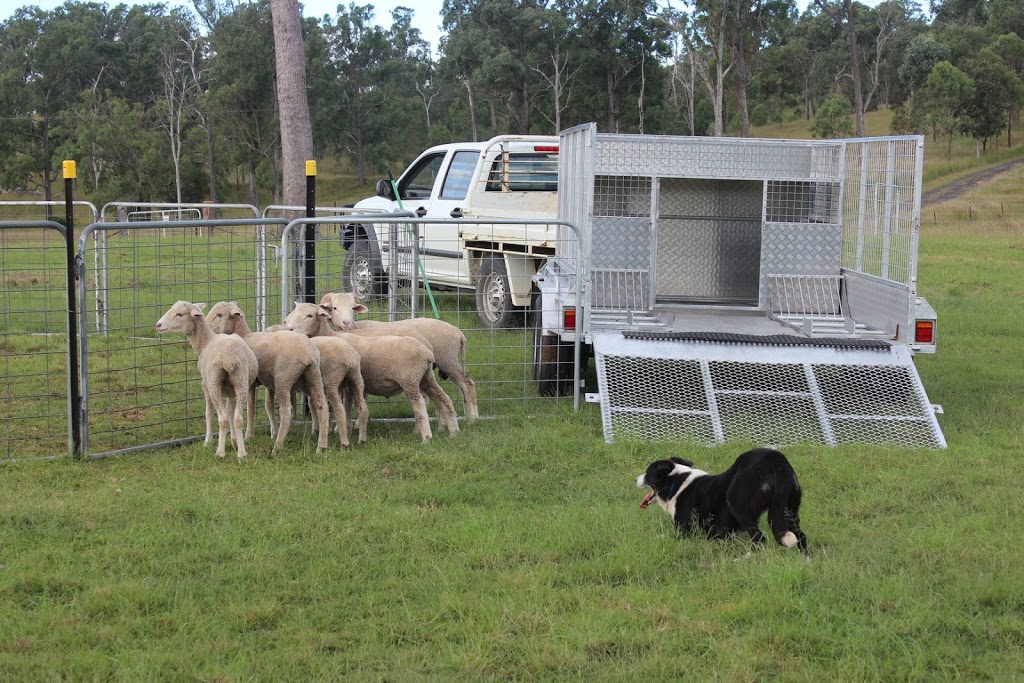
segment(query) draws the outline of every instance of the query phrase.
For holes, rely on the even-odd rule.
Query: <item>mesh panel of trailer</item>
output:
[[[740,440],[781,445],[797,442],[886,444],[913,447],[942,447],[946,444],[907,348],[878,341],[862,340],[855,345],[819,339],[809,340],[776,336],[762,340],[749,336],[717,335],[704,339],[694,336],[667,335],[661,338],[629,338],[619,333],[596,334],[594,346],[605,440],[611,442],[618,438],[659,440],[682,439],[709,444]]]

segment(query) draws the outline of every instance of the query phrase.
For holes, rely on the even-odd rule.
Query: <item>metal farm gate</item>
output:
[[[943,448],[945,442],[912,361],[923,140],[917,136],[833,141],[755,140],[600,134],[589,124],[562,133],[562,178],[569,163],[585,172],[560,188],[560,217],[578,220],[584,232],[586,280],[583,332],[593,338],[605,438],[683,438],[709,443],[740,439],[779,444],[810,440],[828,444],[859,442]]]
[[[289,221],[284,214],[305,211],[298,207],[268,207],[262,213],[247,205],[186,205],[111,203],[100,212],[88,204],[77,218],[76,282],[68,283],[66,245],[60,224],[31,220],[40,210],[4,202],[0,210],[14,211],[16,220],[0,224],[2,286],[0,396],[4,403],[6,428],[0,438],[0,461],[39,457],[64,457],[79,442],[82,457],[96,458],[202,440],[205,407],[195,355],[184,336],[156,334],[154,323],[176,299],[212,304],[219,300],[238,301],[255,331],[279,322],[295,300],[318,301],[322,292],[342,291],[346,254],[340,236],[351,209],[316,208],[316,219]],[[543,411],[553,398],[538,398],[531,375],[531,329],[480,330],[472,293],[435,288],[429,301],[416,279],[394,277],[386,296],[370,303],[369,319],[402,319],[414,313],[439,316],[463,329],[469,340],[467,366],[475,381],[482,416],[530,414]],[[417,225],[387,217],[395,232],[391,272],[416,271]],[[408,402],[397,398],[371,400],[371,422],[411,421]],[[75,342],[81,398],[74,408],[68,389],[72,338]],[[76,305],[77,334],[69,336],[69,287]],[[442,379],[461,416],[463,409],[460,391]],[[257,435],[268,431],[262,407],[257,410]],[[81,439],[71,440],[72,411],[77,416]],[[176,220],[179,211],[192,220]]]

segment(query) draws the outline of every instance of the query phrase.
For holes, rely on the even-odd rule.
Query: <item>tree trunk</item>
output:
[[[215,148],[212,124],[212,118],[208,116],[203,117],[203,125],[206,138],[207,152],[207,161],[209,172],[209,195],[211,203],[217,203],[217,190],[215,157]]]
[[[478,127],[476,115],[476,103],[472,87],[469,78],[464,78],[462,82],[467,91],[469,114],[470,114],[471,136],[471,141],[475,142],[478,141]]]
[[[282,161],[284,182],[283,203],[287,205],[301,206],[305,204],[305,161],[313,158],[313,151],[310,116],[306,88],[305,63],[298,0],[271,0],[275,47],[277,94],[280,118]]]
[[[617,132],[615,112],[615,99],[613,73],[610,67],[606,67],[606,123],[608,132]]]

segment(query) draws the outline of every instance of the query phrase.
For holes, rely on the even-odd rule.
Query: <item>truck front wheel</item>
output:
[[[366,240],[357,237],[351,244],[347,252],[344,269],[344,282],[348,290],[356,294],[360,300],[366,302],[374,300],[381,296],[385,289],[385,277],[378,258],[373,255]]]
[[[526,310],[513,304],[510,284],[504,259],[497,257],[484,258],[481,263],[476,281],[476,301],[478,316],[484,328],[499,329],[522,326]]]
[[[538,395],[548,397],[566,396],[572,394],[573,365],[573,345],[563,343],[557,335],[543,334],[542,317],[539,305],[539,297],[535,294],[533,300],[533,312],[532,316],[534,336],[533,353],[533,375],[538,387]]]

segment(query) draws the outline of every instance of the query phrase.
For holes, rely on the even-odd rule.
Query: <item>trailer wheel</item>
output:
[[[476,301],[478,316],[484,328],[501,329],[522,326],[526,310],[513,304],[510,284],[504,259],[499,256],[482,259],[476,282]]]
[[[562,343],[558,336],[543,333],[539,296],[536,292],[533,297],[532,313],[530,317],[533,323],[533,376],[537,384],[539,395],[547,397],[566,396],[572,394],[573,360],[573,345]]]
[[[369,245],[366,240],[357,237],[351,244],[346,255],[343,278],[346,288],[357,295],[362,302],[372,301],[380,297],[386,289],[386,282],[384,273],[378,259],[371,252]]]

